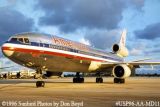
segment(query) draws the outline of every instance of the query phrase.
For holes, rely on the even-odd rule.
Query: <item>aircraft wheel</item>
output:
[[[76,78],[78,79],[78,83],[84,83],[84,78]]]
[[[73,83],[84,83],[84,78],[73,78]]]
[[[73,83],[77,83],[77,79],[75,78],[73,78]]]
[[[101,78],[96,78],[96,83],[103,83],[103,78],[99,77]]]
[[[37,89],[39,87],[44,87],[45,86],[45,82],[43,81],[37,81],[36,84]]]
[[[80,83],[84,83],[84,78],[81,78]]]
[[[125,83],[125,79],[120,79],[120,83]]]
[[[114,83],[119,83],[120,84],[125,83],[125,79],[115,78],[114,79]]]

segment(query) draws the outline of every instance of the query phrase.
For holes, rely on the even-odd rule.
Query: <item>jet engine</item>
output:
[[[128,66],[124,64],[122,64],[114,66],[113,70],[112,71],[113,76],[117,78],[125,78],[130,76],[131,74],[131,70]]]
[[[121,46],[117,44],[114,44],[112,47],[112,51],[117,54],[123,57],[129,56],[128,55],[129,53],[127,48],[125,46]]]

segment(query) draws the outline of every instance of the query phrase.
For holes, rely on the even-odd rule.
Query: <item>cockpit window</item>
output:
[[[29,43],[29,39],[28,38],[24,38],[24,43],[28,43],[27,44]]]
[[[23,41],[24,43],[23,38],[18,38],[18,41],[23,43]]]
[[[9,40],[7,41],[14,42],[19,42],[25,44],[29,44],[30,43],[28,38],[12,38]]]
[[[16,42],[17,40],[17,38],[12,38],[8,41]]]

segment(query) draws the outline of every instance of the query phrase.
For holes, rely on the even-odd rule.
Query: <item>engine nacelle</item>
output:
[[[113,70],[112,71],[113,76],[117,78],[125,78],[130,76],[131,74],[131,70],[128,66],[124,64],[122,64],[114,66]]]
[[[122,47],[117,44],[114,44],[112,47],[112,51],[117,54],[123,57],[125,57],[129,55],[128,49],[125,47],[124,46]]]

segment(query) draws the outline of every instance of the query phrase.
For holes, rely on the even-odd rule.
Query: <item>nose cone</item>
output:
[[[3,54],[7,57],[8,57],[12,56],[14,52],[13,48],[5,43],[5,44],[2,45],[1,49]]]

